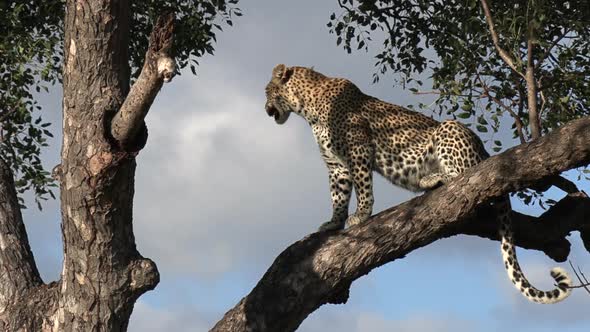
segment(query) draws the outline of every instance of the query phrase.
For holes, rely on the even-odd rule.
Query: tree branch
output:
[[[7,306],[14,302],[28,290],[43,283],[38,271],[29,245],[27,236],[19,206],[14,184],[12,173],[6,163],[0,157],[0,314],[4,311]]]
[[[527,43],[527,65],[525,79],[527,87],[527,100],[529,115],[529,122],[531,129],[531,135],[532,139],[538,139],[541,135],[541,128],[540,119],[538,111],[537,94],[537,82],[534,75],[534,68],[533,51],[534,47],[532,39],[533,38],[531,30],[529,33]]]
[[[581,288],[583,287],[586,291],[586,292],[590,294],[590,290],[589,285],[590,287],[590,283],[579,266],[577,269],[573,266],[572,262],[570,260],[569,264],[572,269],[573,270],[581,285],[570,287],[573,288]]]
[[[486,0],[480,0],[488,25],[494,46],[502,60],[517,74],[525,78],[524,74],[518,70],[514,61],[510,55],[500,46],[499,40],[488,5]]]
[[[280,254],[253,290],[222,318],[212,330],[225,332],[242,331],[294,331],[309,314],[325,303],[346,303],[350,284],[376,267],[403,257],[415,249],[422,247],[450,234],[459,227],[466,227],[477,208],[507,193],[525,188],[551,175],[590,163],[590,116],[571,122],[547,135],[529,143],[520,145],[488,159],[457,177],[449,184],[380,213],[361,225],[342,231],[327,233],[315,233],[293,244]],[[581,231],[581,237],[590,243],[590,227],[586,224]],[[553,257],[562,258],[566,254],[549,251]],[[527,239],[523,238],[520,243],[525,244]],[[550,237],[558,243],[558,237]]]
[[[570,250],[570,243],[566,237],[573,231],[587,232],[590,225],[590,198],[580,195],[568,195],[540,216],[534,217],[512,211],[511,216],[517,246],[527,249],[532,249],[541,251],[557,262],[564,262],[568,257]],[[475,216],[467,219],[465,223],[454,228],[449,232],[449,236],[460,234],[473,235],[499,241],[498,231],[499,223],[496,213],[491,206],[482,206],[476,211]],[[590,245],[586,249],[590,252]]]
[[[470,95],[466,94],[462,94],[448,93],[442,92],[439,90],[432,90],[428,91],[413,91],[412,93],[415,95],[438,95],[447,96],[466,97],[470,97]],[[481,94],[474,97],[478,99],[486,97],[485,95]],[[480,91],[475,91],[478,92]]]
[[[143,68],[137,80],[132,87],[123,104],[112,120],[111,125],[111,135],[118,143],[122,147],[127,150],[136,148],[138,137],[145,125],[143,121],[149,110],[156,96],[164,83],[170,81],[174,75],[175,71],[175,63],[168,53],[172,44],[174,15],[171,13],[160,15],[150,36],[149,45]],[[144,146],[140,146],[137,150],[141,149]]]

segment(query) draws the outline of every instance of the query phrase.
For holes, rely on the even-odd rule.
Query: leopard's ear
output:
[[[278,83],[284,84],[285,83],[289,80],[293,73],[294,69],[290,67],[289,68],[287,67],[283,64],[278,64],[278,65],[274,67],[272,74],[272,80]]]

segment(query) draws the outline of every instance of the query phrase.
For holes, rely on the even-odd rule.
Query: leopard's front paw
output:
[[[346,223],[348,226],[349,227],[354,226],[362,223],[367,220],[369,216],[361,215],[355,213],[347,218]]]
[[[329,221],[324,223],[319,227],[318,232],[331,231],[336,230],[340,230],[344,228],[344,222],[341,222]]]
[[[444,183],[442,178],[440,174],[430,174],[420,179],[419,184],[420,188],[424,190],[431,190],[440,187]]]

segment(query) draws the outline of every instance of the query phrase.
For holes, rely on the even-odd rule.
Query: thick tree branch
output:
[[[548,190],[552,185],[570,195],[574,194],[578,194],[588,197],[585,193],[581,192],[579,188],[576,185],[576,184],[560,175],[554,175],[552,176],[540,181],[534,185],[529,188],[542,192]]]
[[[568,195],[540,216],[534,217],[516,212],[512,212],[513,227],[517,246],[527,249],[532,249],[541,251],[554,260],[560,262],[565,262],[570,251],[570,243],[566,238],[571,232],[576,231],[586,233],[590,231],[590,198],[580,195]],[[491,206],[481,206],[473,217],[469,218],[465,223],[449,230],[449,236],[460,234],[473,235],[499,241],[498,231],[499,223],[495,212]],[[590,251],[590,243],[584,243],[588,251]]]
[[[500,46],[499,39],[497,32],[496,32],[491,13],[489,9],[488,4],[486,0],[480,0],[483,9],[490,32],[494,46],[502,60],[513,70],[513,72],[525,78],[525,75],[520,71],[518,69],[514,61],[507,51]]]
[[[577,185],[571,181],[561,176],[555,175],[550,178],[549,179],[551,184],[555,186],[565,192],[571,195],[572,194],[580,193],[581,192]],[[585,194],[584,193],[585,197],[589,197]]]
[[[7,164],[0,157],[0,315],[7,306],[14,302],[28,290],[43,283],[37,269],[28,241],[20,210],[16,193],[12,174]]]
[[[341,303],[346,301],[350,284],[376,267],[403,257],[413,250],[427,245],[450,234],[459,227],[466,224],[477,208],[507,193],[528,187],[540,180],[563,171],[590,163],[590,116],[569,123],[551,133],[532,142],[514,147],[499,155],[492,157],[466,172],[447,185],[380,213],[364,224],[334,233],[315,233],[293,244],[280,254],[250,294],[244,298],[219,321],[212,331],[294,331],[309,314],[325,303]],[[587,226],[580,227],[582,238],[587,242],[590,237]],[[549,251],[553,257],[560,259],[565,255]],[[521,244],[526,244],[527,239],[523,238]],[[550,238],[558,242],[558,238]]]
[[[175,63],[168,53],[172,44],[174,15],[171,12],[160,16],[157,21],[150,36],[149,45],[143,68],[137,80],[133,85],[123,104],[112,120],[111,125],[111,134],[121,147],[125,149],[136,149],[138,137],[145,125],[143,121],[164,82],[170,81],[174,75],[175,71]]]

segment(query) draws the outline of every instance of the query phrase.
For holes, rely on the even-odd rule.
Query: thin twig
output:
[[[488,86],[484,82],[479,75],[476,75],[476,79],[479,81],[483,88],[486,96],[496,103],[503,109],[507,111],[513,118],[515,120],[515,124],[517,128],[517,133],[519,137],[521,144],[526,143],[526,139],[524,135],[523,130],[524,125],[519,117],[510,107],[506,105],[500,100],[496,97],[491,94]]]
[[[583,273],[579,266],[578,265],[579,275],[578,272],[574,267],[571,261],[568,261],[574,273],[580,282],[581,284],[577,286],[569,286],[568,288],[574,289],[575,288],[584,288],[590,295],[590,288],[587,286],[590,286],[590,283]],[[581,280],[584,279],[584,281]]]
[[[338,3],[340,7],[346,10],[350,13],[351,12],[353,12],[353,10],[342,3],[341,0],[338,0]]]
[[[540,67],[544,61],[550,54],[552,49],[571,31],[569,29],[565,29],[563,33],[554,40],[550,46],[546,49],[544,53],[539,59],[535,67],[535,69],[541,68]]]
[[[440,95],[447,96],[466,97],[471,97],[471,96],[464,94],[455,94],[439,91],[441,90],[432,90],[430,91],[414,91],[413,94],[416,95]],[[478,99],[484,98],[487,96],[483,94],[481,94],[477,96],[474,96]],[[474,90],[474,91],[478,92],[475,90]]]
[[[489,28],[493,43],[500,56],[505,63],[517,74],[525,78],[525,75],[521,72],[517,68],[514,61],[510,55],[500,46],[499,40],[488,5],[486,0],[480,0]]]
[[[578,267],[579,272],[584,280],[584,281],[586,284],[590,284],[590,283],[580,268]]]

